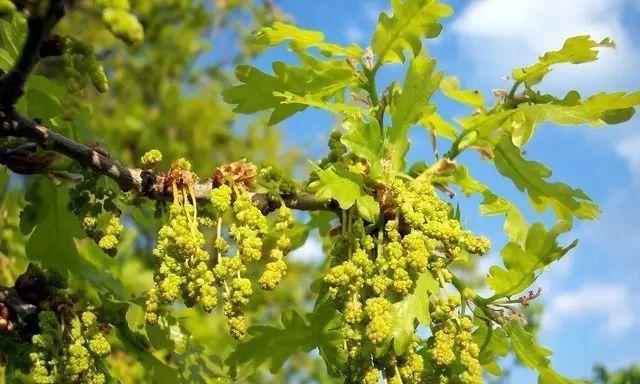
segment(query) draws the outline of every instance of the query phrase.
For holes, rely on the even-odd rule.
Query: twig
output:
[[[50,130],[41,124],[27,118],[16,112],[11,112],[9,116],[0,111],[0,137],[7,136],[27,138],[43,149],[57,152],[74,160],[83,166],[90,168],[97,173],[113,179],[123,191],[133,190],[143,195],[157,199],[169,200],[172,196],[171,191],[144,190],[142,183],[142,170],[128,168],[111,158],[96,150]],[[333,202],[319,201],[313,194],[302,192],[297,194],[282,196],[284,204],[292,209],[309,211],[322,210],[333,211],[337,209]],[[194,188],[196,199],[203,201],[208,201],[213,186],[211,182],[198,183]],[[251,201],[265,213],[276,208],[265,194],[254,194]],[[158,174],[154,177],[163,177]]]
[[[49,35],[51,31],[64,15],[66,1],[62,0],[51,0],[45,15],[41,16],[37,15],[32,15],[28,20],[28,33],[27,38],[17,62],[11,70],[5,75],[0,78],[0,105],[5,111],[13,107],[24,91],[24,85],[30,73],[40,58],[40,50],[43,42]]]

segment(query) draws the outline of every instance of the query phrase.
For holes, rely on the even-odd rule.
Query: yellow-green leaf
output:
[[[611,39],[606,38],[599,42],[594,41],[587,35],[582,35],[568,38],[560,50],[552,51],[546,53],[540,57],[538,63],[525,67],[513,70],[512,74],[513,78],[517,81],[523,82],[529,86],[535,85],[541,81],[546,74],[550,72],[552,65],[556,64],[565,63],[579,64],[597,60],[598,56],[598,48],[603,47],[616,47]]]
[[[314,186],[317,190],[316,197],[321,200],[328,200],[332,199],[338,202],[341,209],[345,210],[351,207],[361,195],[361,191],[362,181],[358,175],[343,168],[337,165],[324,169],[315,169],[319,179],[318,184]]]
[[[371,44],[374,53],[378,55],[381,62],[405,62],[405,50],[410,51],[414,57],[418,56],[422,48],[421,38],[436,38],[442,30],[442,25],[438,22],[442,18],[449,17],[453,12],[451,7],[433,0],[391,0],[393,16],[384,13],[380,14],[374,35]]]
[[[422,116],[433,112],[433,107],[428,104],[429,99],[436,90],[443,76],[443,72],[434,72],[436,61],[421,55],[412,60],[408,68],[404,83],[400,94],[393,99],[392,108],[392,124],[387,133],[388,140],[392,147],[388,152],[392,153],[392,163],[395,170],[403,170],[405,166],[405,156],[409,147],[408,134],[409,128],[417,122]]]
[[[539,345],[537,341],[533,335],[525,330],[517,321],[513,320],[505,324],[503,328],[508,334],[511,346],[519,362],[531,369],[539,372],[539,384],[565,384],[580,383],[580,381],[570,379],[561,375],[553,370],[550,359],[551,351]]]
[[[524,243],[510,242],[501,250],[501,256],[504,264],[504,268],[496,265],[492,266],[486,279],[489,286],[495,293],[494,297],[510,297],[518,294],[530,286],[535,280],[537,271],[558,260],[577,245],[577,240],[565,247],[559,246],[557,237],[570,228],[567,222],[561,221],[548,232],[542,223],[535,223],[529,227]]]
[[[503,175],[511,179],[518,189],[527,193],[533,206],[537,211],[544,212],[549,207],[553,210],[557,217],[571,223],[574,217],[593,220],[598,217],[599,209],[581,189],[575,189],[563,183],[546,181],[552,174],[550,169],[538,162],[526,160],[508,137],[504,137],[494,149],[495,153],[494,163],[498,171]]]
[[[369,122],[359,119],[346,119],[342,126],[346,129],[346,133],[342,136],[341,140],[344,145],[355,154],[367,160],[370,165],[370,177],[374,180],[382,175],[382,167],[381,160],[384,154],[384,140],[380,125],[376,118],[371,118]]]
[[[448,139],[454,141],[457,137],[458,133],[458,129],[452,124],[443,119],[442,116],[437,113],[432,113],[424,116],[420,119],[419,124],[432,131],[437,135]]]
[[[447,96],[452,99],[475,108],[483,108],[484,104],[484,99],[482,94],[477,90],[461,90],[459,79],[453,76],[449,76],[442,79],[440,83],[440,90]]]
[[[560,125],[584,125],[599,126],[607,124],[615,124],[627,121],[634,115],[635,109],[640,103],[640,92],[627,93],[625,92],[618,92],[614,93],[598,93],[584,100],[577,100],[574,105],[566,105],[565,103],[533,104],[529,104],[523,103],[518,106],[518,111],[525,115],[526,118],[536,123],[551,122]]]
[[[391,312],[394,318],[394,325],[392,331],[394,353],[401,355],[404,353],[415,332],[416,322],[427,326],[430,322],[429,305],[429,295],[438,293],[440,289],[439,285],[430,272],[426,271],[420,275],[416,281],[414,292],[406,296],[403,300],[392,305]]]
[[[306,104],[286,103],[283,96],[286,92],[303,97],[310,95],[320,100],[325,100],[348,87],[353,82],[354,76],[353,71],[346,65],[325,66],[321,68],[315,68],[291,66],[277,60],[273,65],[274,75],[267,74],[252,66],[244,65],[236,67],[235,74],[241,84],[227,88],[223,92],[223,98],[227,103],[236,104],[235,112],[247,114],[265,110],[273,109],[270,119],[268,124],[274,124],[306,108]]]
[[[371,195],[360,195],[356,201],[356,205],[358,212],[362,218],[369,222],[376,222],[378,218],[380,213],[380,209],[379,204]]]
[[[484,199],[479,207],[481,215],[488,216],[500,215],[504,214],[505,218],[503,226],[503,230],[511,242],[521,242],[525,237],[529,226],[526,219],[515,205],[509,201],[493,193],[487,189],[483,193]]]
[[[263,45],[276,46],[286,41],[290,41],[289,47],[294,51],[299,51],[308,49],[311,47],[316,47],[324,54],[328,56],[337,55],[349,56],[358,60],[363,54],[363,50],[355,44],[346,47],[330,43],[324,41],[325,36],[322,32],[302,29],[290,24],[281,23],[276,21],[271,27],[264,27],[255,33],[255,43]]]

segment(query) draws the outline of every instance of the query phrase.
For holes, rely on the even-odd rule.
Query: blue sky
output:
[[[553,363],[560,372],[575,377],[590,377],[594,363],[601,362],[615,368],[640,361],[640,294],[635,285],[640,279],[640,206],[635,199],[640,192],[640,115],[627,124],[603,128],[542,126],[527,148],[528,158],[543,162],[554,171],[553,178],[584,189],[603,209],[601,220],[594,222],[579,222],[570,237],[580,238],[580,244],[538,282],[543,288],[542,301],[547,305],[541,333],[542,344],[554,350]],[[541,84],[540,89],[560,95],[574,88],[586,96],[599,91],[640,90],[640,0],[475,0],[471,1],[447,1],[457,12],[446,22],[442,36],[426,43],[430,54],[438,60],[438,68],[459,77],[464,88],[479,88],[491,100],[491,89],[511,86],[503,78],[512,68],[532,63],[545,51],[559,48],[567,37],[580,34],[589,34],[598,39],[609,36],[618,42],[618,50],[603,50],[599,62],[576,66],[557,67]],[[329,41],[367,45],[379,12],[389,8],[387,1],[371,0],[275,0],[276,4],[293,18],[300,27],[323,31]],[[304,147],[312,157],[322,156],[329,131],[335,121],[325,112],[308,110],[282,123],[288,142]],[[499,260],[497,254],[505,239],[501,231],[502,220],[482,218],[477,215],[477,199],[461,200],[466,226],[494,239],[494,251],[481,263],[484,270]],[[524,208],[527,204],[514,187],[474,154],[466,154],[461,159],[469,165],[474,176]],[[430,145],[425,132],[413,129],[411,160],[431,159]],[[438,96],[439,112],[450,118],[472,112],[463,107],[455,106]],[[293,58],[279,48],[258,59],[257,65],[268,72],[272,59]],[[378,85],[402,79],[403,69],[400,65],[382,71]],[[535,383],[535,376],[522,370],[515,373],[510,383]],[[317,246],[310,242],[301,253],[318,254]],[[540,220],[530,209],[525,209],[531,221]],[[441,151],[448,146],[443,142]]]

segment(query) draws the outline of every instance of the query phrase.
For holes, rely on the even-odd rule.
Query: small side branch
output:
[[[32,15],[28,20],[28,35],[19,57],[12,70],[0,78],[0,105],[4,111],[13,107],[24,91],[24,85],[29,75],[37,63],[40,59],[40,51],[43,43],[49,36],[52,30],[65,13],[66,0],[51,0],[48,9],[44,15]]]

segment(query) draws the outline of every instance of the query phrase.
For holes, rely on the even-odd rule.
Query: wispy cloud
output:
[[[536,61],[538,56],[547,51],[560,48],[564,40],[568,37],[587,33],[598,40],[607,36],[616,40],[619,48],[615,51],[602,49],[599,62],[581,65],[579,70],[565,66],[557,67],[545,82],[545,89],[554,90],[580,89],[587,92],[607,86],[629,88],[629,77],[639,79],[635,66],[640,56],[635,40],[623,23],[624,12],[628,5],[626,0],[547,0],[525,1],[501,0],[478,0],[471,3],[454,21],[453,30],[460,38],[462,55],[472,66],[477,78],[493,79],[494,84],[503,76],[509,74],[512,68],[530,64]]]
[[[615,148],[616,153],[626,161],[629,167],[634,182],[640,184],[640,133],[633,133],[618,143]]]
[[[386,12],[388,8],[388,1],[373,0],[369,0],[361,3],[362,8],[365,15],[370,22],[377,22],[380,12]]]
[[[554,331],[560,329],[561,325],[592,316],[603,320],[599,330],[606,336],[622,336],[637,323],[637,316],[633,308],[637,298],[633,297],[626,286],[616,283],[599,283],[584,286],[577,290],[555,293],[550,303],[546,305],[543,321],[543,326],[546,331]]]
[[[367,35],[365,31],[361,28],[355,25],[348,25],[345,29],[343,33],[345,37],[349,43],[359,43],[361,44],[365,42]]]

